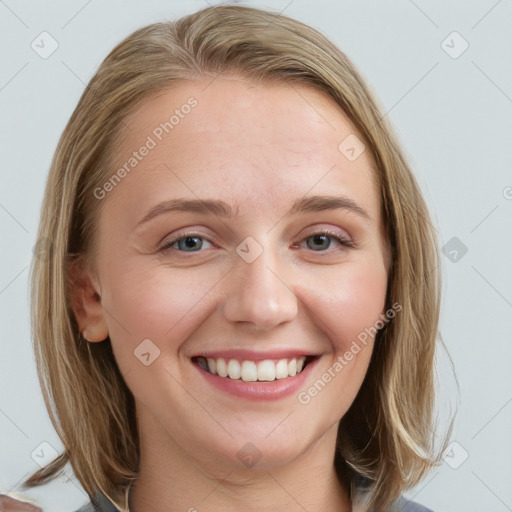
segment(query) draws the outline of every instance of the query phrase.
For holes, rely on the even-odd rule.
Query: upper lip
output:
[[[199,357],[215,359],[222,358],[226,359],[247,360],[257,361],[271,359],[277,360],[282,359],[289,359],[299,357],[315,357],[319,355],[307,350],[302,350],[295,348],[288,349],[281,349],[269,351],[258,351],[243,349],[233,349],[209,351],[205,351],[197,354],[192,357]]]

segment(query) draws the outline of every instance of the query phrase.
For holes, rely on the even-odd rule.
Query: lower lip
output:
[[[210,384],[220,390],[233,395],[251,400],[264,401],[277,400],[298,392],[308,378],[317,362],[318,362],[318,357],[310,362],[300,373],[294,376],[267,382],[246,382],[240,379],[235,380],[228,377],[221,377],[210,373],[203,369],[199,364],[195,363],[194,364],[205,380]]]

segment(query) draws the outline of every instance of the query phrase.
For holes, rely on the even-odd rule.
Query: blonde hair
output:
[[[39,485],[53,478],[69,461],[78,479],[92,499],[99,490],[121,507],[128,484],[136,477],[139,461],[138,437],[133,398],[118,369],[108,339],[103,343],[88,343],[81,335],[70,304],[70,268],[74,261],[91,258],[94,231],[101,205],[93,193],[112,174],[112,155],[123,120],[151,96],[171,86],[177,80],[195,80],[228,72],[255,81],[294,84],[312,87],[330,96],[354,123],[374,158],[391,258],[387,295],[387,309],[398,302],[402,311],[378,333],[369,369],[356,400],[340,422],[335,463],[338,473],[351,481],[352,498],[366,502],[364,506],[386,511],[403,491],[417,483],[439,459],[434,454],[433,418],[434,394],[434,359],[440,304],[439,258],[435,233],[423,197],[391,129],[364,81],[347,57],[318,31],[285,16],[249,7],[224,5],[205,9],[173,22],[156,23],[137,30],[112,50],[86,88],[61,137],[52,162],[45,193],[38,236],[47,245],[46,258],[34,258],[32,270],[32,326],[39,375],[48,411],[66,450],[56,460],[30,477],[26,485]]]

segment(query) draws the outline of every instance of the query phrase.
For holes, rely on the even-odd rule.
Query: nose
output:
[[[223,307],[225,319],[231,322],[245,322],[257,331],[267,331],[282,323],[290,322],[296,317],[298,309],[298,300],[291,288],[285,281],[281,266],[277,265],[276,260],[270,257],[270,251],[264,250],[262,254],[250,264],[239,257],[235,263],[230,276],[231,283]]]

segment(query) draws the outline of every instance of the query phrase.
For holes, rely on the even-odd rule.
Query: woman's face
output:
[[[212,81],[182,82],[142,105],[124,124],[110,184],[95,192],[104,207],[98,220],[95,286],[101,297],[102,313],[119,367],[136,400],[142,443],[151,431],[151,441],[207,463],[269,467],[296,460],[324,440],[334,444],[338,423],[353,401],[365,376],[373,347],[373,328],[384,312],[387,277],[385,243],[380,200],[369,150],[364,150],[352,123],[330,98],[308,88],[284,85],[257,84],[235,78],[218,78]]]

